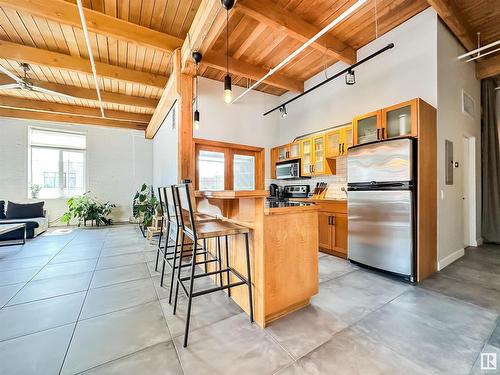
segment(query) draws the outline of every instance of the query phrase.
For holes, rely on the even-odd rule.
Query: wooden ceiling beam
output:
[[[230,73],[240,76],[246,77],[253,80],[258,80],[268,73],[268,70],[230,57],[229,60],[229,67]],[[304,92],[304,83],[286,76],[278,72],[266,79],[263,83],[289,91],[296,92]],[[222,71],[226,71],[226,58],[223,54],[217,53],[211,53],[203,57],[202,64]]]
[[[117,120],[71,115],[65,114],[51,113],[29,110],[24,110],[8,108],[0,108],[0,117],[14,118],[19,119],[25,119],[43,121],[57,122],[74,124],[93,125],[140,130],[144,131],[146,127],[140,123],[121,120]]]
[[[145,133],[146,139],[153,139],[175,102],[180,99],[181,91],[181,52],[178,50],[173,53],[173,69],[166,86],[165,87],[159,102],[150,120]]]
[[[260,0],[239,0],[235,6],[237,10],[272,28],[284,31],[292,38],[304,43],[322,30],[320,27],[313,25],[306,21],[296,14],[276,5],[272,2]],[[311,44],[311,47],[336,59],[352,64],[356,61],[356,51],[341,40],[327,33],[315,42]]]
[[[168,52],[172,52],[175,49],[181,47],[183,40],[179,38],[111,16],[105,14],[100,12],[84,8],[84,12],[87,23],[87,27],[89,31],[123,40],[146,47],[150,47]],[[7,7],[15,10],[22,11],[63,24],[70,25],[74,27],[82,28],[77,6],[69,2],[62,0],[0,0],[0,6]]]
[[[454,0],[427,0],[429,4],[433,7],[440,17],[465,48],[469,51],[473,50],[477,47],[474,35],[470,27],[463,16]]]
[[[61,69],[85,73],[92,74],[91,66],[89,60],[60,53],[14,43],[5,41],[0,41],[0,58],[12,60]],[[103,77],[132,82],[155,87],[163,88],[167,81],[167,77],[146,72],[139,71],[99,62],[95,62],[97,75]]]
[[[500,53],[494,56],[489,58],[484,58],[479,60],[476,66],[476,76],[479,80],[495,76],[500,74]]]
[[[99,108],[86,107],[68,104],[64,104],[32,99],[15,97],[12,96],[0,95],[0,107],[54,113],[76,115],[81,116],[101,118],[101,113]],[[104,109],[106,119],[123,120],[140,123],[145,126],[151,119],[151,115],[147,114],[140,114],[131,112],[119,111]]]
[[[96,92],[94,89],[89,89],[73,86],[31,79],[32,83],[37,86],[72,96],[79,99],[84,99],[96,101],[98,100]],[[146,98],[103,91],[101,89],[101,97],[103,102],[138,107],[150,108],[154,109],[158,104],[158,100],[151,98]],[[0,74],[0,85],[9,84],[13,83],[13,80],[5,75]]]
[[[200,52],[204,55],[211,49],[217,40],[220,34],[224,29],[226,21],[226,15],[225,11],[222,7],[220,0],[202,0],[189,30],[188,35],[181,49],[181,62],[182,72],[188,74],[195,75],[195,65],[192,59],[192,51],[196,50]],[[235,11],[230,11],[229,15],[232,16]]]

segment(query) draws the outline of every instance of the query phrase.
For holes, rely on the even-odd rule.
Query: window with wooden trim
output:
[[[264,184],[263,178],[264,172],[263,157],[264,159],[264,149],[255,147],[212,141],[195,139],[196,163],[196,178],[195,185],[197,190],[210,191],[235,190],[249,190],[262,189]]]

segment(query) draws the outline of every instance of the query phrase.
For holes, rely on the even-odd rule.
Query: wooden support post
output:
[[[188,179],[194,182],[195,168],[195,161],[193,135],[193,94],[194,80],[192,75],[181,73],[180,76],[180,102],[178,106],[179,110],[179,120],[178,165],[178,174],[179,180]]]

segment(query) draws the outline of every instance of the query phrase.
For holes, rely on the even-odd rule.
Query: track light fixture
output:
[[[353,85],[356,83],[355,72],[355,71],[351,69],[352,70],[348,70],[345,77],[345,83],[348,85]]]
[[[195,51],[192,53],[192,57],[195,62],[196,66],[195,87],[196,90],[195,95],[196,93],[195,104],[195,108],[193,120],[193,126],[195,130],[199,130],[200,124],[200,113],[198,109],[198,66],[202,59],[202,55],[199,51]]]
[[[279,110],[280,113],[282,118],[286,118],[287,117],[287,113],[286,106],[285,107],[284,105],[280,107]]]
[[[228,21],[228,16],[229,10],[234,6],[234,0],[221,0],[221,4],[226,10],[226,74],[224,78],[224,101],[228,104],[232,102],[232,86],[231,77],[229,73],[229,44]]]

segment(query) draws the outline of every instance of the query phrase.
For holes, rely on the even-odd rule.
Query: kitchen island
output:
[[[319,283],[318,276],[318,208],[314,205],[296,205],[288,207],[270,207],[266,202],[267,191],[261,190],[251,191],[196,191],[197,208],[199,212],[215,215],[222,219],[246,226],[250,229],[250,248],[255,322],[263,328],[272,321],[309,304],[310,298],[318,292]],[[237,236],[230,239],[230,265],[242,274],[246,274],[244,237]],[[248,313],[248,296],[246,287],[231,288],[231,298],[244,310]],[[211,241],[207,247],[213,252],[215,248],[215,241]]]

